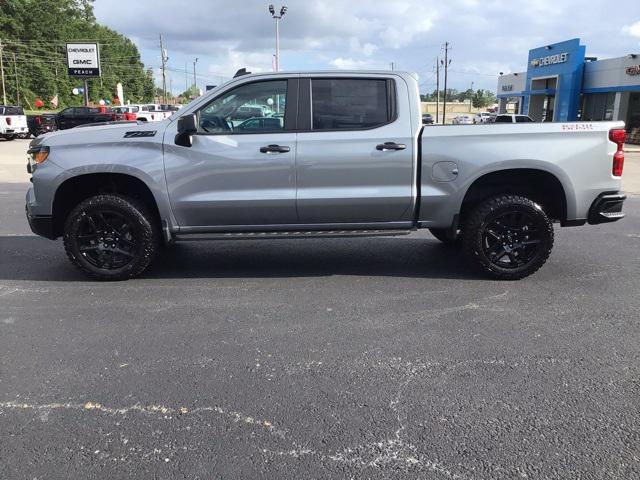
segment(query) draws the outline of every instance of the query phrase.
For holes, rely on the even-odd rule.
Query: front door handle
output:
[[[285,153],[290,152],[290,147],[288,146],[283,146],[277,145],[273,144],[275,145],[270,145],[261,147],[260,150],[261,153]]]
[[[393,142],[386,142],[383,144],[378,144],[376,147],[377,150],[382,151],[387,151],[402,150],[406,149],[406,145],[404,144],[400,144]]]

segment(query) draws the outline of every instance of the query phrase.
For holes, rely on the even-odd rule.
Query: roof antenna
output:
[[[252,73],[246,70],[248,69],[244,68],[240,68],[235,74],[233,78],[236,78],[242,76],[251,74]]]

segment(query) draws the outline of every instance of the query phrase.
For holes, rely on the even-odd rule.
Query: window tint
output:
[[[24,115],[24,111],[22,107],[18,106],[9,106],[5,107],[0,107],[0,114],[5,115]]]
[[[202,133],[261,133],[279,131],[284,130],[284,115],[286,108],[287,80],[273,80],[246,84],[236,88],[215,99],[197,113],[198,123],[198,131]]]
[[[312,129],[317,130],[325,130],[371,128],[388,123],[391,119],[391,114],[388,102],[387,81],[383,79],[313,79],[312,84]]]
[[[517,116],[516,119],[516,123],[524,123],[533,122],[531,121],[533,120],[526,116]]]
[[[495,123],[512,123],[512,119],[511,116],[497,116],[495,120]]]

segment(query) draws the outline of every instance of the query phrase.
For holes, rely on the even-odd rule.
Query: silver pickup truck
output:
[[[427,227],[438,240],[460,246],[467,258],[493,279],[520,279],[538,270],[548,258],[554,242],[553,221],[565,227],[621,220],[624,195],[620,192],[625,134],[623,123],[496,124],[422,127],[417,76],[405,72],[361,72],[279,73],[241,75],[209,92],[161,123],[94,126],[51,133],[33,140],[28,153],[32,185],[26,196],[27,217],[34,233],[54,240],[62,235],[66,252],[73,263],[91,277],[103,280],[132,278],[144,272],[164,245],[187,239],[267,239],[406,234]]]

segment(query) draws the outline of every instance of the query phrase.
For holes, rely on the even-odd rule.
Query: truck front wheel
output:
[[[99,280],[122,280],[132,278],[142,273],[150,265],[158,250],[160,242],[160,233],[153,216],[142,202],[112,194],[104,194],[88,198],[75,207],[67,217],[64,227],[64,244],[66,252],[73,264],[90,277]]]
[[[463,251],[466,257],[490,277],[503,280],[515,280],[523,278],[535,272],[545,263],[553,248],[554,234],[552,222],[538,204],[525,197],[514,195],[502,195],[488,199],[477,206],[467,217],[464,223],[462,238]]]

